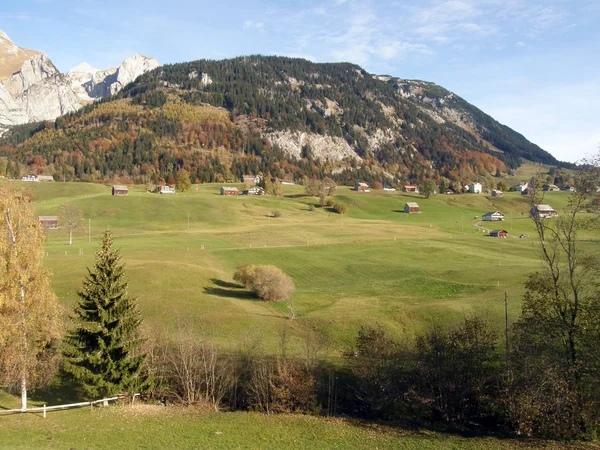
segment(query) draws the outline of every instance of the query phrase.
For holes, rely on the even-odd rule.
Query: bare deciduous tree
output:
[[[60,207],[60,215],[61,225],[66,229],[69,234],[69,245],[72,245],[72,235],[74,231],[82,230],[83,226],[83,215],[82,211],[72,204],[65,204]]]

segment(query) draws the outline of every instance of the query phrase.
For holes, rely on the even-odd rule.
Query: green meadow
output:
[[[68,233],[63,229],[48,231],[45,263],[52,271],[52,286],[67,311],[74,306],[87,268],[92,266],[103,230],[110,229],[123,256],[132,293],[138,298],[147,337],[176,337],[181,333],[214,340],[226,351],[252,346],[273,354],[280,351],[284,332],[289,352],[302,353],[309,338],[318,337],[326,343],[321,356],[334,362],[353,344],[360,325],[379,324],[396,337],[411,345],[416,334],[433,327],[448,327],[473,314],[481,315],[500,332],[504,325],[504,293],[509,292],[509,321],[518,319],[526,275],[540,267],[526,200],[518,193],[506,193],[503,198],[480,195],[434,195],[429,200],[410,193],[376,191],[358,194],[347,187],[338,187],[334,200],[350,207],[346,217],[317,206],[317,199],[305,196],[303,186],[284,186],[284,197],[226,197],[219,195],[220,185],[194,185],[190,191],[173,195],[150,194],[143,186],[131,187],[128,197],[113,197],[109,186],[81,183],[18,183],[34,191],[36,208],[39,215],[59,215],[60,205],[72,203],[83,211],[85,227],[75,233],[73,245],[68,245]],[[216,413],[203,409],[138,405],[50,412],[45,420],[38,413],[0,416],[0,448],[295,448],[361,449],[366,448],[441,449],[584,448],[583,444],[570,445],[548,442],[461,436],[417,430],[413,431],[350,420],[293,415],[269,415],[247,412]],[[267,303],[257,299],[232,281],[238,264],[276,264],[292,278],[297,288],[291,299],[281,303]],[[59,389],[32,393],[31,405],[69,403],[72,395]],[[551,192],[544,200],[560,212],[566,207],[569,193]],[[479,223],[484,212],[499,210],[507,216],[504,223]],[[0,392],[0,408],[18,408],[19,398]],[[507,229],[509,239],[489,238],[481,227]],[[580,236],[590,251],[598,249],[598,234]],[[404,214],[403,207],[407,201],[419,202],[421,214]],[[289,320],[291,307],[296,320]]]
[[[346,217],[317,206],[317,199],[305,196],[303,186],[284,186],[284,197],[219,196],[220,185],[194,185],[189,192],[172,195],[151,194],[142,186],[131,187],[128,197],[112,197],[110,186],[80,183],[31,183],[26,186],[35,190],[35,203],[39,215],[58,215],[61,204],[72,203],[83,211],[85,226],[69,245],[65,229],[48,231],[46,264],[53,272],[52,284],[63,305],[73,307],[87,267],[92,265],[102,232],[110,228],[126,263],[131,292],[138,297],[149,335],[191,333],[216,340],[229,348],[257,341],[267,352],[277,351],[284,327],[292,349],[301,349],[304,337],[317,333],[326,340],[330,357],[337,357],[353,343],[357,331],[362,324],[380,324],[397,337],[411,341],[415,334],[432,326],[449,326],[467,315],[480,314],[500,331],[504,322],[504,291],[509,293],[509,320],[517,319],[526,275],[539,267],[526,200],[518,193],[506,193],[503,198],[472,194],[432,196],[429,200],[413,194],[378,191],[358,193],[345,186],[336,188],[335,201],[349,206]],[[297,292],[286,302],[276,304],[261,302],[231,281],[238,264],[274,264],[291,276]],[[566,206],[569,193],[551,192],[545,200],[559,211]],[[479,223],[483,213],[499,209],[507,216],[504,223]],[[488,238],[480,227],[507,229],[509,239]],[[407,201],[419,202],[421,214],[404,214],[403,207]],[[288,320],[293,307],[296,319]],[[273,211],[279,211],[282,217],[274,218]]]

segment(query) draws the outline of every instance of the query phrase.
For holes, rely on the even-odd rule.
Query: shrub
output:
[[[374,182],[373,182],[372,186],[374,190],[382,190],[383,188],[383,184],[381,182],[377,181],[376,181]]]
[[[312,212],[312,211],[316,210],[315,209],[314,205],[310,204],[308,207],[308,210]]]
[[[272,217],[276,218],[280,218],[282,215],[280,211],[278,210],[274,210],[272,213]]]
[[[327,199],[325,203],[327,207],[334,207],[335,203],[333,199]]]
[[[274,266],[268,265],[264,266],[248,265],[243,265],[238,267],[237,271],[234,275],[234,280],[243,283],[246,288],[253,290],[258,297],[266,301],[281,301],[287,299],[294,290],[294,285],[292,280],[280,269]]]
[[[233,277],[234,280],[244,285],[245,289],[252,289],[252,282],[256,268],[258,266],[252,265],[245,264],[247,265],[242,265],[238,266],[238,270],[235,273]]]
[[[336,212],[340,214],[345,214],[348,212],[348,208],[347,205],[343,204],[335,204],[333,207]]]

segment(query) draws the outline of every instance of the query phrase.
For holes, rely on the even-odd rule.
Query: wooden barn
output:
[[[369,185],[366,183],[360,182],[356,182],[354,189],[355,191],[360,192],[364,192],[369,190]]]
[[[550,205],[544,204],[540,204],[531,209],[530,214],[533,219],[538,217],[543,219],[556,217],[558,214]]]
[[[41,224],[43,228],[48,229],[58,229],[58,217],[56,216],[38,216],[39,223]]]
[[[125,186],[116,185],[112,186],[112,195],[115,196],[127,196],[128,194],[128,187],[126,186]]]
[[[489,232],[489,236],[492,237],[503,238],[507,238],[508,236],[508,232],[505,230],[493,230]]]
[[[49,175],[38,175],[37,177],[37,181],[40,182],[53,182],[55,181],[53,176]]]
[[[494,212],[489,212],[483,215],[482,218],[483,221],[504,221],[505,217],[504,214],[498,211],[492,211]]]
[[[221,195],[228,196],[237,196],[239,192],[237,187],[223,187],[225,186],[221,187]]]
[[[404,212],[409,214],[413,214],[420,213],[420,209],[418,204],[414,202],[407,202],[404,206]]]
[[[492,191],[492,197],[503,197],[503,192],[501,190],[495,189],[493,190]]]

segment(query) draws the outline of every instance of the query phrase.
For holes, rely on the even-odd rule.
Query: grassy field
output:
[[[277,348],[282,329],[287,326],[292,348],[301,346],[302,337],[315,332],[327,339],[331,356],[338,355],[352,343],[361,324],[381,324],[398,337],[411,340],[415,333],[431,326],[450,324],[473,312],[485,316],[499,331],[504,321],[503,291],[508,290],[510,320],[517,318],[526,274],[539,267],[534,239],[516,239],[516,235],[533,233],[526,200],[517,193],[506,193],[502,199],[484,195],[438,195],[428,199],[399,192],[356,193],[345,187],[337,188],[335,201],[349,205],[347,218],[331,212],[326,208],[310,208],[317,200],[304,195],[302,186],[286,186],[283,198],[219,196],[220,185],[193,186],[189,192],[172,196],[150,194],[142,187],[132,187],[128,197],[112,197],[108,186],[79,183],[32,183],[27,186],[36,190],[36,208],[41,215],[58,215],[61,204],[72,203],[83,211],[86,228],[77,233],[70,247],[65,230],[49,230],[46,262],[53,272],[53,285],[63,305],[72,307],[103,230],[111,229],[124,257],[132,292],[137,296],[148,328],[154,333],[178,333],[182,329],[218,340],[225,346],[260,341],[268,352]],[[276,264],[293,278],[297,291],[288,302],[273,305],[259,301],[231,281],[238,264]],[[504,211],[508,220],[500,224],[480,223],[485,227],[501,227],[509,230],[510,239],[491,239],[475,226],[486,211]],[[569,194],[555,191],[545,199],[557,210],[565,208]],[[418,201],[422,213],[409,215],[402,212],[405,201]],[[289,321],[289,306],[293,304],[297,320]],[[274,210],[281,212],[281,218],[271,217]],[[87,240],[88,224],[91,230],[91,244]]]
[[[66,230],[49,230],[45,263],[53,272],[52,284],[63,306],[71,308],[105,229],[113,230],[116,246],[121,248],[132,293],[137,296],[149,335],[176,335],[183,332],[215,340],[226,349],[258,344],[268,353],[278,352],[284,327],[291,351],[302,352],[304,339],[319,334],[328,344],[322,356],[336,360],[353,342],[361,324],[381,324],[398,338],[413,343],[414,334],[433,326],[447,327],[473,313],[482,315],[500,332],[504,323],[504,291],[509,291],[509,320],[517,320],[526,275],[540,267],[533,238],[518,239],[519,234],[533,234],[526,201],[519,193],[506,193],[502,199],[483,195],[436,195],[429,199],[398,192],[355,193],[346,187],[337,188],[335,201],[349,206],[346,218],[317,206],[316,199],[305,196],[302,186],[285,186],[284,197],[221,197],[218,185],[193,186],[189,192],[172,196],[151,195],[142,187],[132,187],[128,197],[112,197],[109,186],[79,183],[22,184],[35,191],[35,204],[39,215],[58,215],[61,204],[73,203],[84,212],[86,228],[77,232],[70,246]],[[562,444],[481,438],[405,431],[348,421],[299,416],[272,416],[250,413],[214,413],[196,410],[142,405],[54,412],[46,419],[31,414],[0,417],[0,448],[362,448],[449,449],[568,448]],[[290,300],[277,304],[261,302],[231,281],[237,266],[246,263],[273,264],[283,269],[295,281],[296,291]],[[46,392],[33,397],[33,403],[64,403],[74,399],[61,397],[61,392]],[[507,221],[497,225],[479,223],[483,213],[496,210],[506,213]],[[560,212],[568,202],[568,193],[551,192],[545,200]],[[510,231],[509,239],[490,239],[477,225],[490,228],[498,226]],[[410,215],[401,212],[406,201],[418,201],[422,214]],[[18,407],[18,399],[0,392],[0,408]],[[582,236],[590,251],[598,251],[598,234]],[[289,321],[289,307],[293,305],[297,319]],[[278,210],[281,218],[271,217]]]
[[[184,449],[367,449],[484,449],[488,450],[517,449],[542,449],[591,448],[578,443],[570,445],[548,442],[480,437],[467,437],[429,432],[406,431],[399,429],[338,419],[330,419],[296,415],[269,415],[239,412],[233,413],[213,413],[192,408],[171,408],[147,405],[92,408],[49,413],[46,419],[34,414],[5,416],[0,417],[0,448],[21,449],[60,449],[69,448],[112,449],[116,448],[159,449],[171,448]]]

